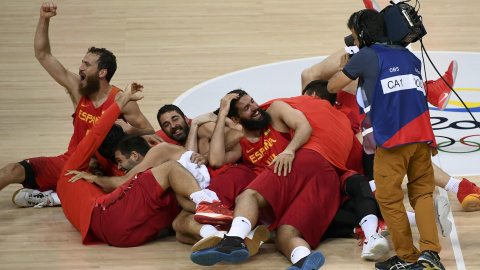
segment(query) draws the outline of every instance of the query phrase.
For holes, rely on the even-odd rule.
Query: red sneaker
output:
[[[451,87],[453,88],[455,82],[458,69],[458,64],[454,59],[450,64],[446,72],[443,77],[445,81],[441,78],[440,78],[435,81],[427,81],[425,84],[426,92],[428,89],[427,101],[434,106],[439,108],[441,110],[445,109],[447,105],[451,95]],[[448,85],[444,82],[446,81]]]
[[[215,225],[230,225],[233,219],[233,211],[229,209],[220,202],[215,200],[211,203],[205,201],[200,203],[197,208],[194,216],[194,220],[199,223],[203,223]]]
[[[389,235],[389,233],[386,222],[383,219],[379,218],[378,217],[378,222],[377,233],[378,233],[385,237],[385,236]]]
[[[459,186],[459,190],[457,194],[457,197],[462,206],[463,211],[476,211],[480,210],[480,188],[476,186],[473,182],[470,181],[465,178],[461,181]]]

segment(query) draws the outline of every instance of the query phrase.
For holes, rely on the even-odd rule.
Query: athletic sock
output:
[[[50,194],[53,200],[53,205],[61,205],[61,202],[59,198],[57,193],[55,192],[53,192]]]
[[[417,226],[415,218],[415,213],[413,212],[407,211],[407,216],[411,227],[412,226]]]
[[[207,224],[207,225],[202,226],[202,228],[200,230],[200,236],[203,238],[205,238],[209,236],[214,234],[215,233],[219,231],[212,225]]]
[[[446,190],[451,192],[455,194],[457,194],[459,189],[459,187],[461,180],[457,179],[453,177],[452,176],[447,184],[446,183],[445,190]]]
[[[367,239],[374,234],[375,234],[378,226],[378,217],[372,214],[366,216],[361,220],[360,225]]]
[[[231,228],[227,234],[227,236],[236,236],[241,238],[244,239],[250,232],[252,230],[251,223],[247,218],[243,217],[235,217],[232,222]]]
[[[198,204],[204,201],[212,203],[213,201],[213,199],[206,194],[203,190],[201,190],[196,192],[195,192],[190,195],[190,198],[196,205],[198,208]]]
[[[292,251],[291,256],[291,261],[293,265],[303,258],[307,256],[311,253],[310,249],[304,246],[298,246]]]

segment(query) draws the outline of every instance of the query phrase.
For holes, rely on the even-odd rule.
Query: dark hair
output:
[[[368,9],[364,9],[356,12],[351,15],[347,23],[347,27],[354,30],[357,35],[358,39],[360,43],[360,47],[369,46],[374,43],[379,41],[386,36],[385,24],[383,18],[382,14],[375,10]]]
[[[90,53],[95,54],[99,56],[98,61],[97,59],[98,70],[105,69],[107,70],[106,80],[109,82],[115,73],[117,68],[116,58],[114,54],[108,50],[104,48],[97,48],[92,46],[88,49],[88,53]]]
[[[127,135],[122,138],[117,144],[115,148],[115,151],[119,151],[128,159],[130,156],[132,151],[137,151],[140,155],[145,156],[149,150],[150,146],[144,138],[137,135],[131,134],[132,135]]]
[[[173,111],[177,112],[183,118],[185,118],[185,116],[183,112],[178,106],[171,104],[167,104],[160,108],[157,114],[157,120],[159,124],[163,131],[162,123],[160,121],[160,117],[165,113]]]
[[[114,124],[106,136],[102,143],[98,149],[99,154],[102,156],[113,161],[115,161],[115,148],[117,144],[126,134],[121,127],[120,125]]]
[[[235,93],[239,95],[238,99],[232,99],[231,103],[230,104],[230,108],[227,117],[231,118],[232,117],[239,117],[238,110],[236,107],[236,104],[241,97],[245,95],[249,95],[244,90],[240,89],[236,89],[229,92],[228,93],[228,94]]]
[[[327,89],[328,81],[324,80],[314,80],[308,84],[302,92],[302,94],[312,95],[314,92],[316,97],[329,101],[329,102],[332,106],[336,103],[337,94],[329,93]]]

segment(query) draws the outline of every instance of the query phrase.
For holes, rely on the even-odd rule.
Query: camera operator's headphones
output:
[[[361,22],[361,18],[367,9],[366,9],[358,11],[354,16],[353,19],[353,27],[358,39],[359,43],[359,48],[362,48],[366,46],[370,46],[373,42],[371,37],[367,29],[364,24],[364,23]]]

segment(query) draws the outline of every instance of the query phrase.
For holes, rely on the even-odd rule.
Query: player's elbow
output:
[[[339,92],[339,89],[338,91],[336,86],[335,88],[335,85],[330,81],[327,86],[327,91],[330,93],[335,93]]]
[[[46,53],[40,50],[35,49],[35,51],[34,49],[36,59],[40,62],[44,61],[46,57]]]
[[[314,80],[313,75],[313,73],[312,68],[308,68],[304,70],[303,70],[301,74],[302,90],[302,95],[305,88],[310,82]]]

